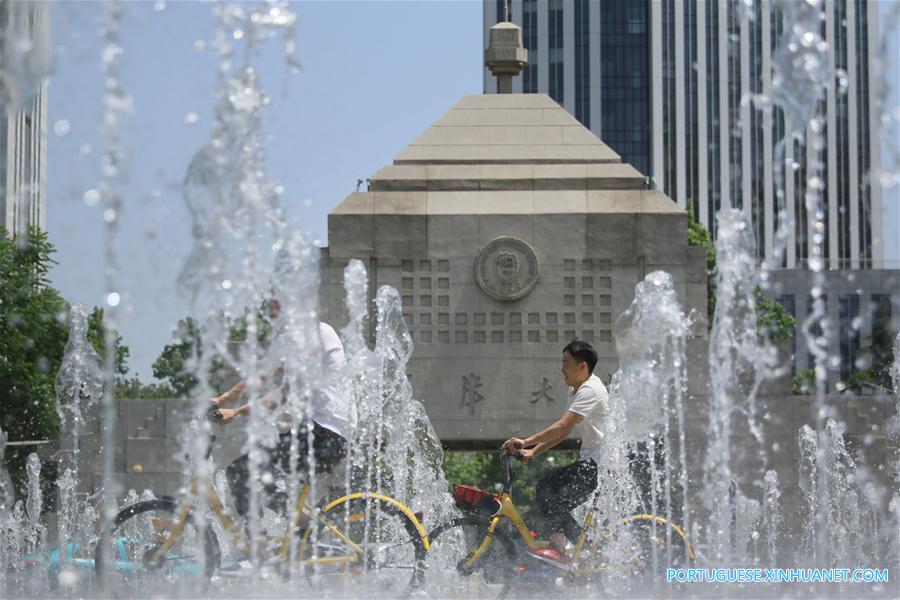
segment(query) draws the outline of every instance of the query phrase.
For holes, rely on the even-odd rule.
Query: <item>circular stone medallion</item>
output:
[[[488,242],[481,250],[476,260],[475,271],[476,279],[482,290],[490,296],[502,301],[513,301],[522,298],[532,290],[537,282],[539,266],[535,252],[527,243],[513,237],[501,237]]]

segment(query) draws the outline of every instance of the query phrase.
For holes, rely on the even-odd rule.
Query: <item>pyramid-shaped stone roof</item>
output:
[[[648,189],[648,179],[630,165],[623,163],[618,155],[546,94],[467,95],[396,156],[392,164],[381,169],[371,177],[367,191],[351,194],[331,214],[508,214],[624,212],[651,213],[679,212],[677,205],[662,193]]]
[[[607,164],[620,162],[620,157],[557,103],[545,94],[467,95],[395,157],[394,165],[415,164]]]

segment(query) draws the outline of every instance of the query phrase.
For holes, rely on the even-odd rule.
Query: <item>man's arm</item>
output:
[[[244,391],[247,384],[246,380],[241,380],[221,395],[211,401],[212,403],[219,407],[227,406],[237,400]]]
[[[247,380],[241,380],[226,392],[211,401],[218,407],[226,406],[236,401],[243,393],[247,386]],[[284,367],[280,366],[272,372],[271,378],[273,382],[279,382],[283,376],[284,372]],[[260,383],[264,386],[268,385],[270,377],[264,375],[260,377]]]
[[[503,444],[503,449],[514,452],[516,444],[520,444],[523,449],[522,454],[526,460],[530,460],[554,447],[567,437],[575,426],[582,421],[583,416],[567,410],[562,417],[545,429],[525,439],[512,438]]]
[[[221,409],[218,411],[223,425],[231,423],[237,416],[249,416],[251,408],[249,403],[234,409]],[[258,399],[257,403],[264,405],[270,409],[274,409],[283,399],[283,391],[280,387],[272,390]]]

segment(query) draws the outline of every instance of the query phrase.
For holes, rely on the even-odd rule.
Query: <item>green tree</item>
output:
[[[449,451],[444,453],[444,475],[451,486],[458,484],[472,485],[493,493],[496,483],[506,482],[505,458],[495,451],[464,452],[460,451]],[[533,528],[539,527],[541,517],[536,500],[536,486],[538,481],[545,476],[550,469],[572,463],[578,458],[578,452],[561,450],[547,452],[527,464],[514,463],[515,477],[513,484],[512,495],[516,505],[528,525]]]
[[[815,392],[816,384],[815,368],[809,368],[801,371],[794,376],[792,380],[792,393],[795,395],[810,395]]]
[[[190,361],[198,356],[202,347],[202,343],[200,327],[192,317],[187,317],[178,322],[173,342],[166,345],[152,366],[154,377],[165,382],[172,391],[175,397],[187,397],[198,382],[190,367]]]
[[[119,399],[166,399],[178,397],[177,395],[168,383],[156,383],[144,384],[137,375],[130,378],[121,377],[117,382],[115,389],[115,397]]]
[[[0,399],[0,425],[7,434],[9,441],[55,440],[60,432],[55,406],[54,380],[62,360],[68,333],[65,318],[68,306],[58,292],[49,285],[47,274],[54,262],[51,257],[54,250],[43,231],[31,228],[26,234],[10,237],[5,229],[0,228]],[[35,448],[27,446],[13,447],[6,449],[7,468],[20,497],[24,492],[26,458]]]
[[[765,296],[758,287],[755,292],[758,332],[773,341],[782,341],[792,339],[796,322],[795,318],[785,311],[781,304]],[[711,329],[713,323],[717,299],[716,279],[717,257],[715,246],[709,231],[703,224],[695,220],[690,209],[687,210],[688,218],[687,237],[689,246],[700,246],[706,248],[707,271],[708,324]]]
[[[106,326],[104,320],[104,310],[99,307],[95,307],[88,317],[88,326],[87,339],[98,353],[102,361],[106,360],[107,347],[106,334]],[[115,351],[114,371],[117,378],[124,378],[128,371],[127,360],[130,354],[129,348],[122,343],[122,337],[117,331],[113,330],[112,334],[114,343]],[[105,368],[105,361],[102,363]]]
[[[872,333],[868,340],[868,344],[861,354],[868,357],[869,366],[865,369],[853,374],[849,379],[847,388],[856,392],[878,390],[882,393],[894,393],[892,377],[890,371],[894,360],[893,343],[896,334],[891,330],[890,323],[891,318],[890,299],[885,297],[877,306],[872,325]]]
[[[708,304],[707,308],[708,316],[708,327],[712,327],[716,304],[716,261],[717,257],[715,247],[709,230],[701,223],[695,220],[693,216],[692,211],[688,209],[687,214],[688,218],[687,239],[689,246],[701,246],[706,248],[707,268],[707,296]]]
[[[69,331],[68,322],[69,305],[53,287],[47,277],[50,268],[56,263],[52,257],[55,249],[43,231],[32,227],[26,234],[11,236],[0,227],[0,399],[0,425],[12,441],[57,440],[59,433],[59,421],[56,411],[55,379],[62,362]],[[19,495],[25,494],[25,462],[34,446],[13,446],[6,449],[6,465]],[[102,309],[96,307],[89,316],[87,338],[102,357],[106,355],[105,330]],[[116,358],[115,369],[118,383],[124,382],[129,352],[118,333],[114,332]],[[42,484],[44,488],[45,506],[51,506],[55,491],[55,464],[49,463],[42,466]]]
[[[757,287],[755,291],[755,298],[757,314],[757,332],[772,341],[787,341],[793,337],[797,320],[784,309],[783,305],[767,296]]]
[[[178,322],[172,343],[166,345],[152,366],[154,377],[164,382],[176,397],[184,397],[190,394],[199,382],[190,363],[201,356],[203,346],[202,341],[203,329],[193,317],[188,316]],[[228,342],[239,343],[247,340],[249,308],[244,310],[243,314],[228,323]],[[257,342],[263,345],[271,336],[273,329],[272,321],[268,316],[264,304],[256,309]],[[219,389],[221,382],[221,374],[225,362],[220,356],[214,356],[211,361],[209,384],[214,389]]]

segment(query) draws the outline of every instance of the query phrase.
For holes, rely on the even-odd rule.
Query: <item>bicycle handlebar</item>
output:
[[[511,493],[511,489],[515,474],[512,461],[516,460],[520,462],[524,462],[524,455],[521,451],[523,445],[518,443],[514,446],[516,450],[515,452],[511,452],[505,449],[501,449],[501,453],[505,455],[506,459],[506,482],[503,490],[507,493]]]

